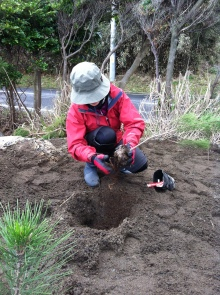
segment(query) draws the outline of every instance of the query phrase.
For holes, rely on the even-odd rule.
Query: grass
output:
[[[203,133],[204,137],[209,137],[214,133],[220,131],[220,119],[219,115],[211,113],[212,112],[208,111],[203,114],[199,116],[194,113],[188,113],[181,116],[179,120],[179,131],[182,132],[193,131],[200,130],[201,133]]]
[[[206,85],[206,92],[205,88],[201,94],[201,89],[198,89],[199,93],[195,94],[195,90],[191,90],[195,85],[191,83],[192,79],[189,79],[189,72],[183,77],[180,76],[178,83],[173,88],[172,94],[173,93],[172,99],[167,103],[165,92],[165,83],[162,83],[162,89],[161,93],[157,93],[155,80],[151,84],[150,96],[149,99],[153,101],[156,98],[158,102],[155,106],[153,110],[149,113],[146,107],[147,105],[144,99],[141,103],[139,110],[142,116],[147,122],[146,137],[154,136],[158,135],[161,139],[175,137],[180,142],[184,140],[183,144],[188,145],[207,148],[208,144],[220,144],[220,108],[219,99],[210,99],[210,84]]]
[[[149,93],[150,89],[151,78],[149,76],[141,74],[134,74],[129,80],[124,90],[127,92],[142,93]],[[119,81],[123,78],[122,77],[121,75],[117,76],[116,77],[115,85],[117,86]]]
[[[18,127],[18,128],[14,130],[13,135],[16,136],[28,137],[30,134],[29,130],[26,129],[21,126],[22,127]]]
[[[155,97],[159,103],[150,114],[146,108],[145,100],[143,100],[140,106],[139,111],[143,117],[148,123],[146,131],[146,136],[153,136],[163,134],[162,138],[174,136],[178,137],[178,140],[197,140],[201,139],[208,140],[213,143],[218,143],[220,139],[219,131],[219,99],[210,99],[211,82],[214,81],[215,73],[203,73],[199,75],[195,75],[188,71],[184,76],[182,75],[173,80],[172,90],[173,96],[169,103],[166,102],[165,87],[165,82],[161,81],[162,92],[158,93],[155,81],[146,75],[136,74],[131,77],[125,88],[125,92],[149,93],[149,99],[154,101]],[[65,117],[70,104],[69,99],[71,88],[68,84],[60,85],[60,79],[49,75],[44,75],[42,78],[42,85],[46,88],[61,88],[61,95],[56,101],[54,107],[54,112],[45,125],[42,120],[36,121],[36,117],[30,124],[31,128],[33,132],[30,131],[30,135],[41,134],[46,139],[54,137],[60,137],[65,136]],[[31,83],[31,77],[24,76],[20,85],[24,87]],[[122,77],[117,75],[114,84],[118,84]],[[218,83],[216,89],[218,98],[220,92]],[[204,144],[195,143],[202,146]]]
[[[149,93],[151,89],[151,84],[152,78],[147,75],[137,73],[130,78],[124,90],[127,92],[144,93]],[[207,89],[207,84],[212,82],[215,77],[215,73],[210,73],[206,72],[208,73],[204,73],[196,75],[190,72],[189,79],[191,87],[191,91],[194,93],[198,93],[198,90],[202,96],[204,95]],[[60,88],[60,80],[59,76],[47,75],[42,75],[42,88],[49,89],[56,89]],[[23,75],[23,76],[18,86],[21,87],[28,87],[33,88],[33,75]],[[173,79],[173,87],[175,88],[179,83],[179,77]],[[118,85],[118,82],[122,79],[122,75],[116,76],[115,85]],[[220,84],[217,89],[220,93]]]
[[[43,131],[44,129],[45,133],[43,136],[43,139],[60,138],[62,138],[66,136],[65,126],[66,118],[65,114],[63,114],[60,116],[55,117],[52,123],[53,124],[44,124]]]
[[[150,79],[151,78],[145,75],[137,74],[131,77],[127,85],[126,86],[125,91],[129,92],[133,92],[144,93],[149,92]],[[59,76],[47,75],[42,75],[42,88],[49,89],[56,89],[60,88],[60,82],[59,84],[60,79]],[[34,79],[33,75],[23,75],[18,86],[22,88],[24,88],[28,87],[33,88],[33,85]],[[121,76],[117,76],[116,79],[115,84],[117,85],[119,80],[123,77]]]
[[[210,141],[207,139],[199,139],[195,140],[185,139],[179,142],[180,145],[185,146],[189,146],[191,147],[204,149],[208,150],[210,147]]]
[[[58,77],[51,75],[42,75],[42,88],[47,89],[58,89],[59,87]],[[34,76],[32,75],[23,75],[18,86],[22,88],[33,88],[34,78]]]

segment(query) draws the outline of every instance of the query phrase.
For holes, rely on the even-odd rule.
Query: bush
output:
[[[189,140],[186,139],[181,141],[180,140],[180,145],[193,147],[197,148],[208,149],[210,148],[210,141],[207,139],[206,139]]]
[[[58,117],[55,117],[52,123],[48,126],[44,126],[43,130],[45,133],[46,134],[42,136],[43,139],[60,138],[62,138],[66,136],[65,125],[66,119],[66,115],[62,115]]]
[[[18,127],[15,131],[14,129],[13,135],[16,136],[28,137],[30,134],[29,130],[25,129],[21,127]]]
[[[175,137],[177,141],[190,140],[184,143],[186,144],[194,146],[208,147],[210,143],[215,144],[219,144],[220,136],[220,113],[219,98],[214,99],[210,99],[210,83],[206,87],[206,91],[201,93],[196,93],[190,80],[190,71],[184,77],[180,75],[178,84],[175,84],[172,90],[172,98],[168,101],[165,90],[165,83],[161,84],[162,91],[158,94],[156,87],[156,82],[154,81],[151,86],[150,96],[145,99],[141,102],[139,110],[142,116],[147,122],[145,137],[151,137],[162,139]],[[149,114],[149,100],[152,102],[153,107]],[[197,85],[197,91],[202,90]]]
[[[218,116],[209,112],[208,112],[204,114],[200,116],[199,116],[194,113],[188,113],[183,115],[179,120],[179,130],[180,132],[187,131],[200,131],[206,138],[210,138],[212,134],[216,132],[220,132],[220,116]]]

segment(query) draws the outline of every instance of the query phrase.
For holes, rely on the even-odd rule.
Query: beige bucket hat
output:
[[[94,63],[90,62],[82,62],[74,66],[70,75],[70,82],[72,87],[71,96],[71,102],[78,104],[88,104],[97,102],[104,98],[109,92],[110,88],[110,81],[103,75],[98,67]]]

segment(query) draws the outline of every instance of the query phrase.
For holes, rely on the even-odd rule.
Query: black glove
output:
[[[109,156],[108,155],[100,154],[96,154],[91,157],[91,162],[104,173],[107,174],[109,174],[113,172],[113,169],[110,167],[105,163],[109,158]]]
[[[128,154],[129,160],[128,158],[127,165],[135,164],[134,163],[135,153],[135,149],[131,150],[131,148],[130,143],[128,143],[124,146],[126,146],[128,150]]]

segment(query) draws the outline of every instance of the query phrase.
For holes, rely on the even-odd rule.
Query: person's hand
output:
[[[125,144],[123,144],[119,145],[116,149],[117,157],[119,158],[121,166],[126,167],[126,166],[130,166],[134,163],[135,153],[135,149],[131,149],[131,147],[129,143]]]
[[[126,166],[130,166],[130,165],[134,164],[135,153],[135,149],[132,150],[131,147],[129,143],[128,143],[124,146],[126,146],[128,153],[127,151],[128,159],[126,165]]]
[[[100,154],[96,154],[91,157],[91,162],[99,169],[105,174],[109,174],[113,172],[113,169],[106,164],[106,162],[109,158],[109,156],[108,155]]]

